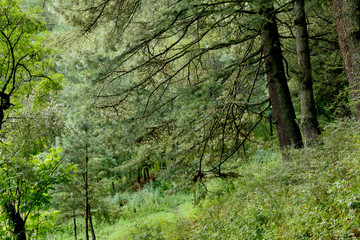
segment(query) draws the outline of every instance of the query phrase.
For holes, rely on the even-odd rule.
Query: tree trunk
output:
[[[261,13],[265,18],[265,22],[261,32],[261,39],[264,53],[264,57],[269,93],[278,137],[279,143],[281,149],[292,147],[299,148],[303,146],[300,130],[295,120],[296,118],[285,74],[282,54],[277,26],[275,19],[274,7],[266,1]]]
[[[148,179],[148,171],[149,173],[148,168],[146,165],[143,169],[143,175],[144,181],[144,185],[147,183]]]
[[[73,230],[74,228],[74,239],[77,240],[77,231],[76,216],[74,211],[73,222],[74,226]]]
[[[360,0],[333,0],[333,13],[335,20],[339,41],[341,51],[344,62],[346,74],[349,83],[351,98],[352,96],[352,102],[354,106],[353,110],[355,116],[357,120],[360,120],[360,74]]]
[[[300,90],[301,118],[301,126],[304,139],[306,145],[309,146],[317,138],[320,133],[320,131],[317,119],[315,104],[313,93],[313,82],[311,70],[310,54],[309,43],[309,39],[307,29],[307,25],[305,15],[305,7],[304,0],[295,0],[293,4],[294,22],[294,27],[296,43],[297,57],[298,61],[299,73],[298,79]]]
[[[87,150],[86,148],[85,166],[85,174],[84,178],[85,182],[85,239],[88,240],[89,240],[89,204],[89,191],[88,186],[89,188],[88,179],[88,159]]]
[[[7,201],[4,206],[5,208],[6,213],[14,229],[14,234],[15,240],[26,240],[25,226],[25,222],[22,218],[19,212],[16,211],[15,207],[11,202]]]
[[[269,124],[270,132],[270,136],[273,136],[273,128],[272,124],[273,124],[272,120],[272,116],[271,116],[267,119],[269,119]]]
[[[89,219],[90,227],[92,238],[92,240],[96,240],[96,237],[93,225],[92,219],[92,215],[90,205],[89,208]]]
[[[86,196],[86,201],[85,205],[86,203],[85,210],[85,239],[88,240],[89,240],[89,223],[88,208],[88,199]]]
[[[142,168],[140,167],[139,166],[138,171],[137,180],[140,185],[141,181],[141,179],[142,175],[141,177],[142,173]]]

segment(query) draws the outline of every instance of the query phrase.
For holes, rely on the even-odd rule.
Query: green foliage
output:
[[[24,221],[28,221],[27,227],[29,236],[44,234],[43,227],[51,223],[52,213],[43,212],[43,210],[47,210],[50,204],[51,196],[51,192],[56,184],[68,181],[70,177],[69,173],[74,167],[70,165],[61,165],[60,153],[61,149],[50,149],[48,152],[33,156],[29,159],[25,159],[20,156],[15,156],[11,158],[3,157],[1,159],[0,179],[1,197],[1,204],[2,208],[8,201],[17,207],[16,211],[22,216]],[[2,149],[10,152],[11,147],[10,144],[7,146],[2,145]]]
[[[171,195],[165,194],[161,194],[156,190],[148,187],[141,191],[134,193],[128,193],[118,194],[112,201],[112,209],[116,209],[115,204],[121,203],[119,218],[113,222],[97,222],[95,230],[101,238],[106,238],[110,240],[129,239],[144,239],[146,236],[151,239],[158,239],[155,237],[163,237],[162,234],[166,234],[166,237],[173,237],[180,230],[180,226],[186,226],[189,219],[197,214],[197,209],[191,203],[191,196],[183,193],[175,193]],[[47,235],[48,239],[71,239],[72,234],[70,225],[73,223],[70,220],[67,225],[68,231],[54,233]],[[83,221],[78,221],[79,235],[83,235]]]
[[[4,201],[12,201],[26,222],[28,236],[53,239],[71,238],[73,219],[77,220],[79,235],[84,234],[84,198],[88,197],[99,239],[343,239],[358,238],[360,194],[358,152],[360,132],[355,123],[349,120],[328,125],[319,144],[306,149],[288,152],[284,163],[274,145],[275,136],[269,136],[269,129],[272,125],[259,33],[264,22],[259,10],[274,2],[284,55],[293,94],[297,96],[299,87],[295,84],[297,64],[292,33],[291,1],[214,1],[202,0],[170,1],[64,0],[48,3],[42,0],[26,1],[23,5],[18,1],[0,0],[0,30],[5,41],[0,41],[0,90],[7,94],[14,93],[10,112],[7,116],[8,125],[3,127],[0,160],[0,194]],[[328,0],[307,1],[317,109],[325,121],[348,114],[346,84]],[[1,214],[0,238],[9,236],[11,225],[6,215]],[[155,181],[139,190],[144,169],[148,169]],[[50,38],[57,50],[56,54],[45,47]],[[85,175],[88,176],[88,194],[84,191]],[[45,31],[45,26],[52,27],[51,37]],[[66,81],[62,90],[62,76],[55,72],[64,74]],[[64,231],[51,237],[53,230]],[[46,4],[43,13],[37,7]],[[42,16],[52,23],[45,25]],[[187,193],[176,193],[180,189]]]
[[[114,198],[114,204],[124,205],[121,209],[121,213],[122,217],[126,218],[139,217],[153,213],[164,211],[167,211],[176,207],[185,201],[189,197],[186,195],[177,194],[173,195],[168,195],[158,189],[155,189],[148,185],[146,188],[140,191],[133,193],[118,193]]]
[[[210,188],[209,198],[203,204],[204,215],[197,220],[190,239],[321,239],[354,239],[358,237],[357,227],[360,217],[358,213],[358,193],[360,186],[358,176],[359,167],[358,154],[358,146],[359,130],[357,124],[351,121],[342,122],[329,126],[322,139],[324,144],[308,149],[290,152],[288,161],[284,163],[275,155],[269,152],[256,160],[240,168],[241,178],[231,183],[223,182],[214,189]],[[230,187],[230,192],[219,195],[218,191],[226,188]]]
[[[55,141],[55,137],[61,132],[62,122],[58,112],[58,105],[48,102],[40,108],[37,103],[35,94],[28,97],[24,96],[19,100],[19,105],[23,108],[14,109],[12,115],[11,124],[6,125],[2,132],[2,141],[0,145],[1,152],[0,156],[1,200],[2,209],[7,204],[11,203],[15,210],[26,224],[25,227],[28,236],[43,236],[45,231],[53,225],[56,212],[49,210],[50,201],[52,197],[51,193],[57,184],[68,181],[70,177],[70,173],[73,166],[66,164],[62,164],[61,149],[51,147]],[[12,230],[11,220],[8,215],[3,214],[1,224],[5,232],[2,236],[8,236]]]
[[[12,106],[18,109],[21,107],[20,102],[23,96],[28,96],[34,92],[38,103],[43,105],[55,92],[61,89],[62,76],[53,72],[50,68],[54,65],[49,56],[52,51],[45,46],[47,40],[43,20],[39,15],[40,10],[37,8],[30,9],[26,12],[21,10],[21,2],[16,0],[2,0],[0,4],[0,58],[1,62],[0,67],[0,84],[1,92],[11,97],[9,101],[12,105],[8,106],[2,105],[2,109],[5,110]],[[6,100],[2,95],[2,101]]]
[[[177,205],[183,201],[173,201],[177,196],[164,195],[150,188],[130,195],[117,195],[118,201],[128,200],[123,209],[125,222],[118,222],[129,230],[120,232],[109,239],[242,239],[358,239],[359,210],[360,168],[359,155],[360,129],[355,122],[347,120],[329,125],[321,139],[324,144],[315,146],[311,148],[289,152],[287,162],[282,162],[280,154],[270,149],[254,153],[251,161],[239,168],[240,177],[236,179],[214,179],[207,183],[208,193],[206,199],[200,202],[199,209],[194,212],[193,208],[179,208],[185,204]],[[171,209],[176,210],[176,216],[165,214]],[[126,219],[140,218],[130,224]],[[137,212],[130,213],[135,208]],[[183,198],[190,204],[189,199]]]
[[[121,130],[118,136],[121,141],[116,148],[129,158],[122,159],[122,170],[131,172],[145,164],[153,167],[165,162],[171,171],[171,176],[176,176],[176,172],[188,171],[189,177],[196,174],[201,164],[204,171],[213,168],[225,159],[233,160],[232,156],[245,140],[253,128],[261,119],[259,113],[267,107],[264,80],[262,76],[255,80],[260,73],[259,57],[260,53],[256,27],[252,30],[243,27],[238,34],[239,25],[246,26],[248,22],[242,22],[242,17],[246,17],[245,4],[221,2],[207,5],[207,1],[181,1],[173,4],[167,1],[144,1],[139,5],[131,1],[109,1],[99,5],[98,1],[81,1],[71,2],[62,1],[63,6],[71,7],[72,11],[59,10],[72,24],[83,27],[89,40],[72,41],[70,46],[76,48],[75,58],[69,59],[63,53],[70,79],[75,75],[93,80],[97,98],[94,103],[103,113],[120,121]],[[246,104],[253,101],[261,102],[251,106]],[[91,11],[80,11],[83,9],[91,9]],[[71,33],[76,34],[76,29]]]

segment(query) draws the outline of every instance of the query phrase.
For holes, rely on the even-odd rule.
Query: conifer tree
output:
[[[138,5],[125,1],[118,6],[116,13],[110,11],[111,2],[104,2],[101,9],[93,2],[88,3],[96,13],[91,15],[85,11],[86,21],[80,21],[79,16],[72,16],[82,23],[85,31],[96,31],[96,26],[115,24],[108,50],[114,52],[114,57],[103,61],[107,69],[97,72],[97,82],[101,89],[97,97],[98,106],[103,108],[108,107],[122,113],[122,106],[136,103],[139,110],[135,119],[166,113],[167,117],[163,118],[155,117],[158,128],[151,128],[159,134],[166,127],[174,123],[169,114],[178,115],[186,114],[193,115],[193,119],[204,119],[206,124],[202,121],[197,121],[199,132],[183,131],[193,143],[185,153],[202,152],[199,157],[199,171],[202,171],[201,163],[205,155],[212,151],[209,143],[216,140],[220,146],[217,164],[212,163],[213,169],[218,168],[239,149],[250,135],[251,130],[255,128],[257,120],[247,122],[242,116],[253,115],[252,119],[261,119],[267,102],[267,96],[256,95],[255,89],[266,86],[259,74],[262,65],[260,36],[262,15],[258,10],[260,5],[269,6],[270,2],[236,2],[220,1],[216,3],[199,0],[195,1],[182,1],[171,3],[164,1],[144,1]],[[296,125],[294,112],[287,114],[285,110],[279,122],[291,119],[292,124],[285,124],[282,128],[287,129],[285,135],[293,140],[280,141],[280,147],[301,146],[301,136],[296,127],[289,131],[291,125]],[[180,125],[189,126],[191,118],[177,118],[177,123],[169,129],[183,129]],[[124,6],[131,6],[130,17],[122,12]],[[81,3],[73,8],[81,9],[86,3]],[[217,32],[227,32],[226,38]],[[155,3],[157,12],[151,12]],[[206,122],[207,116],[215,120]],[[149,131],[143,129],[145,136]],[[134,39],[135,34],[142,36]],[[287,100],[290,105],[291,100],[288,96]],[[185,109],[187,105],[195,107]],[[197,137],[191,136],[197,132]],[[143,107],[138,105],[142,101]],[[178,120],[185,120],[181,124]],[[126,20],[121,22],[123,16]],[[287,84],[285,79],[282,84]],[[247,124],[246,128],[240,127]]]
[[[95,240],[96,236],[92,222],[92,213],[95,202],[94,189],[97,177],[94,176],[93,167],[95,159],[96,149],[97,148],[94,134],[96,126],[90,121],[89,111],[81,109],[77,114],[73,112],[66,122],[66,132],[62,140],[62,146],[68,153],[66,161],[70,163],[75,164],[78,166],[74,181],[69,185],[65,186],[69,193],[75,195],[74,198],[75,202],[65,202],[65,205],[72,204],[70,208],[79,207],[83,210],[84,214],[83,213],[85,224],[85,239],[89,240],[89,230],[91,231],[92,239]],[[73,209],[73,212],[80,209]]]
[[[298,79],[300,95],[301,115],[301,126],[303,135],[306,145],[311,145],[311,142],[315,140],[320,133],[320,130],[318,125],[317,116],[315,105],[313,89],[313,83],[311,65],[310,59],[309,38],[307,28],[306,18],[305,11],[305,5],[304,0],[295,0],[293,4],[294,20],[294,30],[295,34],[297,55],[298,63]]]
[[[264,15],[264,20],[265,22],[261,33],[261,37],[265,59],[266,74],[268,79],[269,93],[275,121],[279,142],[281,148],[292,147],[302,147],[302,140],[299,128],[295,120],[296,118],[288,86],[283,63],[283,57],[280,45],[280,42],[273,5],[269,3],[267,6],[264,2],[260,9],[260,13]]]
[[[333,0],[333,12],[335,20],[339,43],[344,63],[346,75],[349,83],[350,92],[354,108],[354,114],[357,120],[360,120],[360,79],[360,18],[359,14],[360,8],[360,1]]]

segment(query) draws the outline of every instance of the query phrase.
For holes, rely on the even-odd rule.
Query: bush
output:
[[[283,162],[279,153],[269,150],[261,150],[256,152],[248,163],[242,165],[239,169],[240,178],[234,181],[226,182],[219,180],[207,184],[210,192],[202,205],[202,213],[199,219],[195,220],[191,239],[358,239],[360,235],[359,227],[360,219],[360,154],[359,150],[360,140],[359,124],[350,120],[329,124],[320,140],[322,143],[311,148],[289,151],[287,161]]]

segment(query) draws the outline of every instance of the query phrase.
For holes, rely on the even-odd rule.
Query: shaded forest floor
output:
[[[119,240],[124,239],[256,239],[358,239],[360,234],[360,127],[358,123],[349,120],[335,123],[328,125],[324,131],[319,144],[307,149],[296,150],[289,152],[287,161],[283,161],[278,151],[272,148],[264,149],[259,147],[247,162],[241,164],[237,170],[239,177],[235,179],[211,179],[206,183],[207,191],[206,197],[194,204],[194,194],[176,193],[171,195],[149,187],[142,191],[134,193],[132,199],[125,205],[123,211],[127,213],[119,220],[111,224],[102,223],[97,226],[97,239]],[[47,239],[74,239],[70,230],[58,236],[54,235]]]

